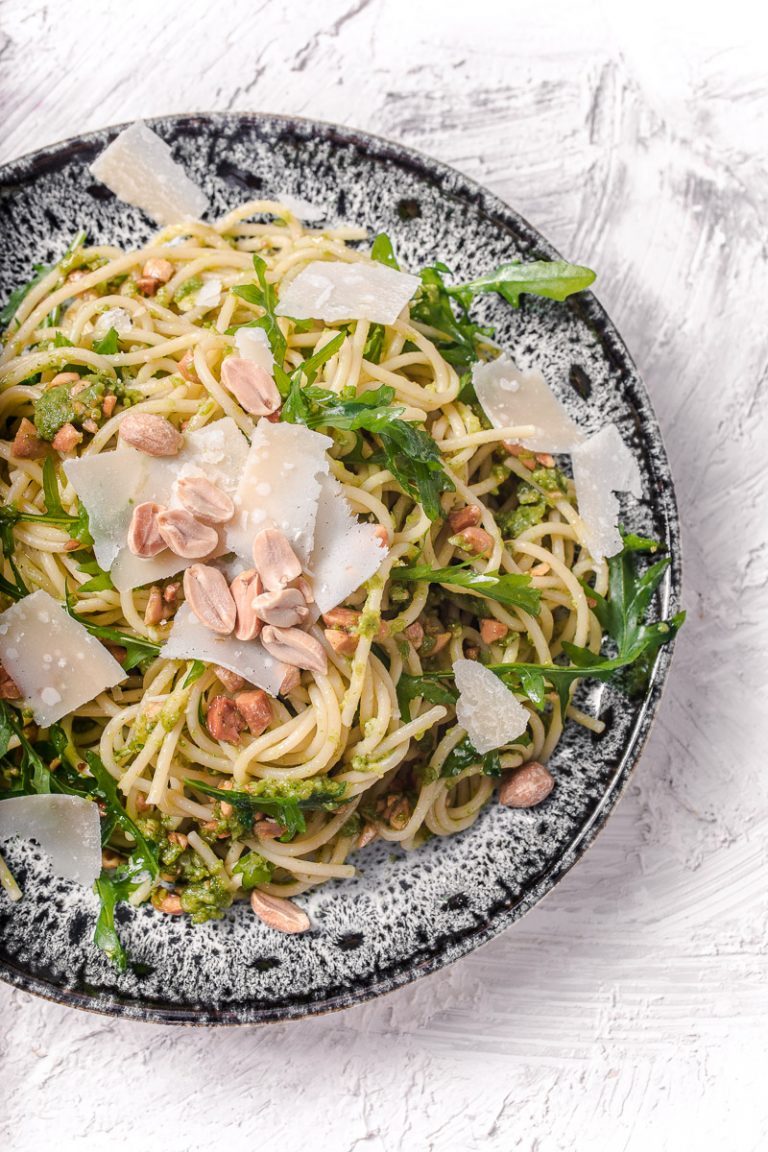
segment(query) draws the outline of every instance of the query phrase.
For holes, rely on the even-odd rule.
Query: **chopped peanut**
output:
[[[183,912],[180,898],[178,894],[164,891],[162,895],[155,894],[152,901],[155,908],[160,912],[171,915],[177,915]]]
[[[415,621],[404,629],[405,635],[417,650],[421,647],[424,639],[424,629],[419,621]]]
[[[83,439],[83,435],[70,423],[65,423],[57,432],[53,439],[52,444],[53,449],[60,453],[64,453],[71,452]]]
[[[509,629],[507,625],[495,619],[490,618],[482,620],[480,627],[480,633],[483,643],[489,645],[505,637],[508,633]]]
[[[246,722],[234,701],[224,696],[217,696],[210,703],[206,720],[206,726],[211,736],[216,740],[239,745],[240,739],[240,733],[247,727]]]
[[[245,688],[247,681],[240,675],[222,666],[216,665],[214,668],[215,673],[222,684],[228,691],[237,692]]]
[[[158,586],[153,585],[150,591],[147,604],[144,615],[144,623],[148,626],[152,627],[157,625],[162,621],[164,614],[164,607],[162,594]]]
[[[370,843],[378,837],[378,830],[375,824],[371,823],[366,823],[363,828],[359,836],[357,843],[357,848],[360,849]]]
[[[176,831],[172,831],[168,835],[169,842],[173,843],[185,849],[188,845],[188,839],[185,834]]]
[[[172,277],[174,273],[174,267],[172,263],[166,259],[153,257],[146,261],[142,269],[142,277],[150,277],[162,284],[167,283]]]
[[[104,397],[102,404],[102,413],[105,418],[110,418],[114,412],[118,398],[113,394]]]
[[[266,819],[254,823],[253,828],[253,834],[260,839],[277,839],[284,833],[285,828],[274,820]]]
[[[252,735],[259,736],[267,729],[272,719],[272,707],[267,693],[259,688],[251,691],[241,692],[235,697],[235,704],[243,717]]]
[[[555,465],[555,459],[550,453],[535,453],[535,461],[542,466],[548,468],[553,468]]]
[[[179,373],[188,381],[192,383],[200,383],[199,377],[194,366],[194,353],[193,349],[189,349],[182,357],[178,365]]]
[[[482,509],[477,505],[468,505],[451,512],[448,517],[448,523],[449,527],[453,533],[463,532],[467,527],[475,527],[480,523],[482,516]]]
[[[350,656],[356,651],[359,641],[359,636],[339,629],[330,628],[324,630],[325,637],[333,649],[337,654]]]
[[[486,555],[493,549],[493,539],[489,533],[477,526],[471,526],[450,538],[450,542],[470,554],[476,556]]]
[[[71,383],[75,383],[79,384],[81,379],[77,372],[63,372],[55,375],[46,386],[46,388],[50,388],[61,385]]]
[[[11,451],[13,456],[22,459],[39,459],[45,456],[47,452],[47,445],[39,436],[33,423],[25,417],[21,421],[13,441]]]

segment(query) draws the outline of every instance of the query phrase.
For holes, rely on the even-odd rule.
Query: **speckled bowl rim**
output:
[[[242,1005],[235,1008],[170,1007],[146,1001],[125,1000],[114,994],[98,997],[64,988],[0,960],[0,980],[52,1002],[104,1015],[149,1022],[192,1026],[262,1024],[322,1015],[377,998],[445,967],[498,936],[549,893],[593,843],[625,789],[645,745],[669,671],[674,644],[660,648],[647,689],[620,760],[594,810],[558,859],[515,902],[501,901],[484,922],[462,931],[458,940],[444,941],[440,952],[420,960],[417,956],[382,971],[368,984],[315,1002],[299,1001],[294,1004],[254,1008],[244,1016]],[[500,229],[524,238],[536,254],[549,259],[561,258],[559,253],[525,218],[484,187],[443,162],[371,133],[305,117],[256,112],[196,113],[147,118],[147,125],[172,123],[191,130],[197,125],[232,129],[245,122],[258,122],[289,130],[297,128],[334,144],[359,147],[366,155],[407,168],[433,184],[442,194],[473,206]],[[636,366],[612,321],[591,291],[570,298],[568,304],[601,336],[611,359],[623,375],[622,387],[642,419],[644,438],[655,444],[647,462],[657,488],[652,502],[666,524],[664,544],[672,560],[661,589],[665,616],[679,609],[682,583],[681,535],[673,479],[657,418]],[[117,132],[129,125],[124,123],[67,138],[0,165],[0,188],[27,183],[55,167],[77,147],[91,147],[102,132]]]

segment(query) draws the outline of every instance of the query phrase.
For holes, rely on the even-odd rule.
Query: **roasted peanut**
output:
[[[167,418],[153,413],[129,411],[120,422],[119,435],[121,440],[138,451],[157,457],[177,456],[183,445],[183,438],[181,434]]]
[[[218,534],[215,528],[202,523],[184,509],[166,509],[158,513],[156,521],[158,532],[166,544],[176,555],[189,559],[201,559],[210,555],[216,548],[219,542]]]
[[[502,805],[517,808],[529,808],[540,804],[551,792],[554,786],[554,780],[548,769],[539,762],[531,761],[511,770],[505,777],[499,789],[499,801]]]
[[[129,549],[134,555],[144,558],[153,557],[166,548],[166,543],[160,533],[157,521],[159,514],[165,510],[164,506],[151,502],[143,502],[134,508],[127,536],[127,544]]]
[[[221,635],[228,635],[234,630],[236,619],[236,606],[223,573],[217,569],[201,564],[194,564],[185,571],[183,581],[185,595],[191,610],[204,626]]]

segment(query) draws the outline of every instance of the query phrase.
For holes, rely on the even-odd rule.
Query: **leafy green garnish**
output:
[[[514,307],[518,307],[521,294],[532,294],[563,302],[568,296],[586,289],[595,281],[595,273],[588,268],[557,259],[557,261],[509,262],[482,276],[450,290],[462,303],[467,304],[474,294],[495,291]]]
[[[661,546],[654,541],[632,535],[624,535],[622,552],[608,560],[609,576],[609,595],[604,599],[586,584],[585,591],[595,602],[594,610],[602,626],[617,648],[617,656],[605,657],[565,641],[562,648],[571,661],[571,665],[520,663],[512,663],[487,666],[512,689],[522,691],[538,708],[544,705],[548,685],[557,693],[563,713],[568,706],[572,685],[579,679],[595,679],[605,682],[612,680],[617,672],[632,670],[632,691],[642,690],[646,686],[653,659],[659,648],[672,640],[685,620],[685,612],[680,612],[667,620],[645,623],[643,619],[670,560],[667,556],[639,574],[634,558],[637,554],[659,551]],[[454,703],[457,695],[452,685],[453,671],[446,670],[415,676],[401,676],[397,689],[403,716],[410,718],[402,705],[418,695],[439,703]]]
[[[45,794],[58,790],[53,783],[50,769],[40,756],[24,734],[23,726],[19,721],[16,711],[6,701],[0,701],[0,716],[2,720],[0,727],[1,743],[3,748],[2,755],[6,754],[11,736],[15,735],[19,740],[21,751],[21,758],[19,766],[19,787],[14,791],[20,795]]]
[[[198,660],[193,660],[182,684],[183,688],[191,687],[205,673],[207,665],[202,661]]]
[[[440,332],[441,336],[434,341],[443,358],[453,365],[460,374],[466,372],[479,357],[478,349],[493,333],[492,329],[476,324],[469,315],[469,303],[472,295],[467,298],[454,295],[445,282],[444,275],[450,271],[445,265],[439,264],[421,271],[422,284],[411,306],[410,313],[413,320]]]
[[[128,961],[128,955],[118,936],[115,924],[115,907],[121,901],[126,901],[139,888],[146,878],[146,871],[133,855],[125,864],[120,866],[113,872],[103,871],[95,883],[95,889],[100,901],[100,909],[93,937],[94,942],[116,966],[120,971],[124,971]]]
[[[243,326],[262,328],[266,332],[277,367],[282,368],[284,364],[287,346],[287,341],[280,328],[276,314],[277,294],[274,286],[266,281],[266,263],[259,255],[253,254],[253,263],[259,285],[246,285],[233,288],[232,292],[242,299],[263,309],[264,316]]]
[[[242,889],[251,889],[260,884],[268,883],[271,878],[274,865],[259,853],[254,851],[250,851],[239,859],[232,870],[233,874],[239,874],[243,876]]]
[[[37,264],[33,266],[34,276],[26,283],[13,290],[5,305],[0,310],[0,326],[5,329],[12,321],[20,305],[32,289],[57,266],[63,275],[67,275],[78,261],[79,252],[85,241],[87,234],[83,231],[78,231],[73,238],[62,257],[56,264],[48,265]]]
[[[109,626],[98,625],[87,617],[79,614],[73,609],[68,595],[65,606],[70,616],[81,624],[94,636],[126,649],[126,654],[122,661],[122,666],[127,670],[139,666],[144,662],[155,659],[161,649],[161,645],[144,637],[123,632]]]
[[[374,322],[370,327],[366,341],[363,350],[363,358],[371,363],[376,364],[380,363],[383,347],[385,333],[385,329],[383,325]]]
[[[156,854],[154,849],[125,809],[117,790],[117,783],[108,771],[99,757],[93,751],[86,751],[83,756],[96,783],[93,790],[105,806],[106,816],[110,819],[134,840],[135,844],[131,857],[139,870],[148,874],[151,879],[156,880],[159,875],[159,868]]]
[[[191,788],[230,804],[236,809],[245,823],[252,823],[254,811],[262,812],[284,826],[285,830],[280,839],[287,842],[307,829],[303,810],[332,810],[341,804],[346,793],[346,783],[325,778],[320,780],[302,780],[283,783],[275,780],[262,780],[254,784],[246,791],[230,791],[188,778],[185,782]]]
[[[424,582],[453,585],[465,588],[510,607],[519,607],[536,616],[540,609],[540,591],[532,587],[530,576],[522,574],[477,573],[468,563],[440,568],[433,568],[427,565],[396,567],[390,572],[391,580],[399,582]]]
[[[410,705],[411,701],[420,697],[431,703],[450,707],[455,704],[458,694],[452,682],[453,672],[445,673],[427,673],[419,675],[402,674],[396,686],[396,691],[401,718],[406,722],[411,721]]]
[[[400,269],[390,237],[385,233],[379,233],[375,238],[371,250],[371,258],[375,261],[386,265],[396,270]]]
[[[442,513],[439,501],[440,492],[453,490],[454,485],[444,472],[440,452],[431,436],[415,424],[401,419],[402,407],[391,405],[396,392],[389,385],[366,391],[351,400],[341,399],[337,394],[314,386],[303,388],[293,384],[281,416],[290,422],[306,424],[310,428],[326,427],[342,430],[364,430],[378,437],[383,450],[383,462],[406,493],[421,504],[430,519],[438,519]]]
[[[118,353],[119,349],[119,336],[117,330],[111,326],[105,336],[93,343],[93,351],[101,355],[114,355]]]
[[[5,305],[0,310],[0,324],[4,329],[10,324],[22,302],[33,288],[51,271],[51,266],[36,264],[33,269],[35,274],[27,283],[18,287],[12,291]]]
[[[467,736],[455,746],[446,758],[441,769],[440,776],[444,778],[451,778],[457,776],[467,767],[480,763],[484,775],[498,778],[501,774],[501,765],[498,750],[492,750],[484,754],[478,753]]]

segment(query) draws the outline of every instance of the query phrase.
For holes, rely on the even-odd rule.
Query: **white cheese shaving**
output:
[[[94,336],[97,341],[105,337],[112,327],[120,336],[126,336],[132,329],[132,317],[126,309],[117,307],[106,310],[98,316],[94,326]]]
[[[331,322],[360,319],[387,325],[394,323],[419,286],[420,278],[375,262],[314,261],[305,267],[284,290],[276,310],[278,314],[298,319],[315,319]]]
[[[110,571],[115,587],[123,591],[174,575],[193,563],[166,551],[151,559],[136,557],[127,549],[126,540],[134,506],[145,501],[171,505],[175,481],[183,476],[202,475],[231,495],[235,493],[248,453],[247,441],[231,418],[227,417],[185,435],[182,451],[175,457],[152,457],[119,443],[115,451],[87,455],[65,462],[64,470],[88,513],[95,554],[100,566]]]
[[[316,222],[325,218],[327,214],[325,209],[312,204],[304,199],[285,192],[281,192],[274,195],[274,200],[283,205],[297,219],[306,222]]]
[[[0,801],[0,841],[16,836],[22,839],[34,839],[50,859],[52,870],[55,874],[89,887],[99,876],[101,869],[101,838],[98,808],[95,802],[79,797],[55,794],[12,797]]]
[[[203,282],[202,286],[197,292],[195,296],[195,307],[202,307],[210,309],[218,306],[221,300],[222,286],[221,278],[216,277],[211,277]]]
[[[534,452],[561,453],[569,452],[583,440],[583,435],[549,387],[539,371],[521,373],[505,353],[495,360],[473,365],[472,379],[479,402],[495,428],[534,425],[536,433],[521,440],[522,446]]]
[[[274,372],[274,356],[265,330],[259,327],[241,326],[234,334],[234,340],[238,353],[241,358],[253,361],[272,376]]]
[[[375,574],[387,554],[387,550],[378,537],[375,525],[358,522],[345,497],[342,487],[336,479],[326,475],[320,479],[320,494],[315,527],[314,544],[309,570],[312,577],[313,591],[318,610],[324,613],[341,604],[347,597]]]
[[[284,666],[267,653],[260,641],[239,641],[233,636],[220,636],[204,626],[191,611],[185,603],[176,614],[170,635],[161,652],[163,657],[169,659],[195,659],[210,664],[219,664],[242,676],[250,683],[265,690],[273,696],[277,695],[285,673]]]
[[[252,565],[251,547],[254,536],[265,527],[277,527],[285,534],[302,563],[306,564],[311,554],[320,487],[319,477],[328,472],[326,450],[332,446],[332,440],[301,425],[274,423],[262,418],[256,427],[249,452],[235,496],[236,518],[226,526],[225,537],[228,548],[237,553],[248,566]]]
[[[572,461],[578,511],[584,526],[586,544],[593,558],[597,560],[617,554],[622,549],[622,539],[618,528],[619,502],[614,492],[628,492],[638,499],[642,496],[642,481],[638,464],[623,440],[615,424],[609,424],[572,451]]]
[[[208,200],[203,191],[186,174],[182,166],[173,160],[171,148],[140,120],[118,135],[90,167],[94,176],[108,186],[118,198],[141,209],[161,225],[173,224],[189,218],[200,219],[208,207]]]
[[[127,674],[101,643],[81,624],[70,617],[61,604],[43,590],[38,590],[14,604],[0,615],[0,662],[21,691],[25,706],[32,710],[36,723],[46,727],[125,679]]]
[[[0,841],[16,837],[36,840],[50,860],[53,873],[88,887],[92,885],[101,873],[101,841],[99,813],[96,803],[80,797],[55,794],[9,797],[0,801]]]
[[[459,694],[456,706],[457,722],[465,729],[474,748],[482,754],[511,743],[525,732],[529,717],[528,713],[513,694],[493,672],[476,661],[460,659],[454,662],[453,669]]]

